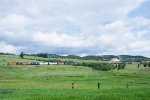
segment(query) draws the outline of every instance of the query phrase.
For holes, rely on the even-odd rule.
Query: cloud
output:
[[[140,54],[150,56],[147,52],[150,48],[146,46],[149,45],[150,41],[149,39],[150,19],[141,16],[137,16],[133,17],[127,16],[134,10],[139,9],[140,5],[147,0],[127,0],[125,1],[115,0],[58,0],[25,0],[1,0],[0,3],[1,8],[0,9],[0,41],[3,45],[14,48],[20,48],[12,50],[18,53],[22,51],[32,53],[43,52],[63,54],[78,54],[80,55],[91,54]],[[12,52],[9,48],[7,52]]]
[[[75,48],[80,47],[89,47],[93,45],[87,40],[85,40],[81,37],[77,37],[69,35],[64,33],[60,34],[54,33],[47,33],[37,32],[39,33],[34,33],[36,34],[32,35],[32,41],[36,43],[39,43],[39,45],[44,45],[50,47],[71,47]]]
[[[18,50],[22,48],[20,47],[16,47],[10,44],[8,44],[4,42],[0,42],[0,47],[1,45],[0,52],[11,53],[16,53],[21,50]]]

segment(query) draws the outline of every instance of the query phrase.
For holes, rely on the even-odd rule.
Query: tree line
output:
[[[39,57],[48,58],[48,54],[46,53],[41,53],[37,54],[31,54],[31,56],[35,56]],[[21,52],[20,55],[21,58],[23,59],[25,55],[30,55],[28,54],[23,53],[25,52]]]
[[[90,67],[96,70],[107,71],[114,69],[119,69],[117,70],[121,69],[125,69],[126,64],[123,63],[114,65],[115,64],[105,63],[90,63],[84,62],[82,63],[76,63],[73,65],[77,66],[81,66]]]
[[[37,53],[39,54],[30,54],[28,55],[35,56],[46,58],[50,57],[51,58],[59,58],[57,57],[62,58],[69,58],[73,59],[88,60],[96,60],[109,61],[114,58],[122,59],[120,60],[123,62],[140,62],[149,60],[149,58],[142,56],[137,56],[123,55],[117,55],[119,56],[111,55],[102,55],[98,56],[92,55],[94,56],[91,55],[82,57],[75,55],[71,55],[63,56],[55,54],[41,53]],[[26,53],[25,55],[27,55]]]

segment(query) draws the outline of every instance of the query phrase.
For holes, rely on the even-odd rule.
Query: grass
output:
[[[12,61],[32,61],[38,59],[42,59],[44,58],[25,59],[21,59],[17,56],[12,56],[0,55],[0,100],[71,100],[69,99],[78,100],[149,100],[150,96],[150,68],[145,68],[141,66],[137,69],[137,65],[127,65],[125,69],[123,70],[117,70],[117,69],[109,71],[100,71],[94,70],[88,67],[78,66],[62,65],[64,66],[49,66],[35,67],[37,66],[10,67],[6,66],[7,62]],[[97,86],[98,81],[100,84],[100,88],[98,91]],[[75,85],[75,89],[71,89],[72,85],[73,82]],[[126,84],[130,85],[127,89]]]
[[[149,93],[150,91],[147,89],[113,89],[95,90],[81,90],[57,89],[50,89],[52,90],[46,89],[11,89],[3,90],[5,89],[1,90],[0,89],[0,93],[3,95],[0,95],[1,100],[6,100],[6,96],[7,98],[7,100],[71,100],[69,99],[74,100],[149,100],[150,96]]]

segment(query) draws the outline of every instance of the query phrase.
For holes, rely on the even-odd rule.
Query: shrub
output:
[[[82,66],[91,67],[94,69],[98,70],[107,71],[115,68],[116,67],[112,64],[104,63],[85,63],[85,62],[81,64]]]

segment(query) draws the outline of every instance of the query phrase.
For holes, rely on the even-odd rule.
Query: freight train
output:
[[[8,65],[65,65],[65,63],[63,62],[8,62],[7,66]]]

